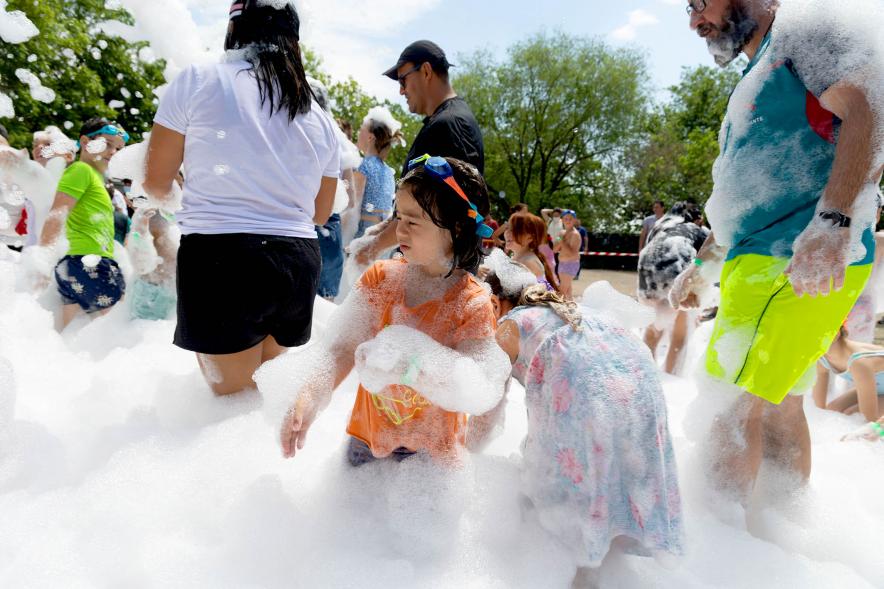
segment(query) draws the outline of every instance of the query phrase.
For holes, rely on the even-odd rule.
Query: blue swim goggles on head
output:
[[[128,133],[118,127],[111,125],[106,125],[98,130],[85,134],[86,137],[93,138],[99,135],[104,134],[114,136],[119,136],[123,138],[124,142],[128,143],[130,137]],[[80,142],[77,140],[77,148],[80,149]]]
[[[476,221],[477,227],[476,234],[484,238],[490,238],[493,234],[493,229],[484,223],[484,217],[480,215],[476,207],[470,200],[454,178],[452,168],[446,159],[438,156],[432,156],[426,154],[408,162],[408,168],[409,171],[418,166],[422,165],[431,177],[443,183],[450,188],[469,205],[468,216]]]

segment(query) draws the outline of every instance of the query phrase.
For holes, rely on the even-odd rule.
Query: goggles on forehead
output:
[[[477,208],[470,200],[454,178],[453,171],[448,161],[441,157],[427,154],[411,160],[408,164],[408,171],[422,165],[431,177],[443,183],[462,199],[470,206],[467,212],[468,216],[476,222],[477,226],[476,234],[484,238],[490,238],[493,234],[493,229],[484,223],[484,217],[480,215]]]
[[[565,209],[561,211],[561,217],[564,217],[569,215],[576,218],[576,212],[573,210],[569,209]]]
[[[128,142],[130,138],[129,134],[123,130],[115,126],[111,125],[106,125],[100,129],[96,131],[85,134],[85,136],[92,138],[98,135],[103,134],[115,136],[119,136],[123,138],[124,142]]]

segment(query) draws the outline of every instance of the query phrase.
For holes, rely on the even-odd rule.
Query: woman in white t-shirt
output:
[[[224,63],[189,67],[172,82],[161,100],[149,144],[145,190],[157,206],[171,202],[174,179],[183,161],[186,180],[177,221],[182,233],[177,266],[178,312],[175,345],[195,352],[204,375],[214,392],[222,396],[253,387],[252,374],[262,363],[309,341],[314,303],[320,270],[320,256],[314,225],[323,225],[331,213],[339,171],[339,149],[333,121],[316,103],[304,71],[299,45],[299,18],[291,2],[278,9],[260,0],[237,0],[231,7]]]

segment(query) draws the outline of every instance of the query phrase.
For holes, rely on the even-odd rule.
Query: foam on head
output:
[[[371,108],[363,120],[363,125],[367,124],[376,123],[383,125],[390,131],[391,135],[395,135],[402,127],[402,123],[396,120],[388,108],[380,105]]]
[[[494,272],[500,282],[503,297],[516,297],[522,293],[524,289],[538,284],[536,276],[525,266],[512,260],[499,248],[494,248],[482,263],[482,267]]]

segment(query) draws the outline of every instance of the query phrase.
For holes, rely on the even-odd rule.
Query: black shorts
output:
[[[182,236],[177,260],[177,325],[174,338],[175,345],[199,353],[216,355],[237,353],[249,349],[272,335],[281,346],[293,347],[305,344],[310,340],[313,309],[320,274],[321,258],[317,240],[287,237],[249,234],[227,234],[217,235],[192,234]]]

